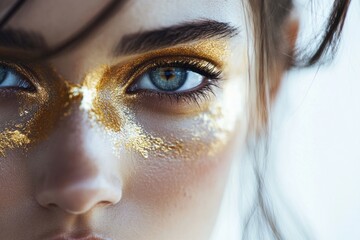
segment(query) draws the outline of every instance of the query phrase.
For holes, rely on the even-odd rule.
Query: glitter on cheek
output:
[[[21,148],[30,143],[30,140],[27,135],[18,130],[12,130],[6,129],[6,130],[0,133],[0,157],[5,157],[5,151],[11,149]]]
[[[206,150],[208,156],[213,156],[223,148],[227,144],[239,125],[240,119],[242,116],[241,123],[243,127],[246,123],[245,100],[246,99],[245,88],[241,83],[245,81],[239,78],[231,79],[229,83],[225,86],[222,95],[217,97],[217,101],[212,105],[208,111],[200,115],[196,120],[200,122],[199,126],[204,126],[193,133],[192,140],[195,142],[199,142],[210,135],[212,139],[211,142],[207,142],[204,146],[200,144],[199,149],[203,149],[202,151]]]
[[[160,137],[156,137],[151,134],[147,133],[139,124],[135,123],[133,116],[128,109],[124,108],[125,112],[126,119],[124,123],[123,132],[123,138],[118,139],[117,145],[123,145],[129,150],[134,150],[140,154],[145,159],[149,158],[149,155],[165,158],[171,154],[173,156],[177,156],[182,154],[184,150],[184,143],[179,139],[172,141],[168,141]]]
[[[41,139],[46,138],[48,132],[51,128],[56,118],[56,116],[59,111],[50,111],[49,109],[56,110],[56,106],[49,98],[50,95],[56,96],[58,95],[51,91],[46,87],[42,87],[38,86],[37,91],[34,93],[20,92],[22,91],[16,92],[18,104],[19,102],[18,113],[19,117],[9,122],[2,123],[6,128],[0,132],[0,156],[5,158],[5,153],[9,150],[21,149],[28,150],[29,145],[37,142]],[[15,69],[32,80],[33,76],[28,74],[23,68],[14,66]]]
[[[70,99],[68,93],[69,88],[54,70],[47,66],[42,66],[34,65],[32,68],[32,75],[20,67],[16,68],[35,85],[36,91],[32,92],[16,91],[17,100],[19,105],[18,110],[18,117],[9,122],[1,123],[6,127],[0,134],[0,151],[2,156],[4,156],[7,150],[18,149],[29,150],[31,146],[49,138],[49,136],[58,123],[69,109],[70,103],[74,99]]]

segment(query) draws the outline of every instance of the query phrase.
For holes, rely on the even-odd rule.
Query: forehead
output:
[[[126,60],[126,56],[118,55],[114,58],[113,52],[117,45],[128,35],[152,31],[204,20],[226,23],[237,29],[241,37],[244,27],[244,11],[241,0],[126,0],[122,6],[114,11],[114,15],[103,25],[92,34],[70,51],[63,53],[51,60],[53,67],[67,79],[78,83],[85,74],[94,68],[106,64],[115,64]],[[33,0],[27,2],[10,22],[7,27],[35,32],[41,34],[49,46],[55,46],[67,40],[94,19],[111,1],[97,0]],[[234,46],[241,46],[246,44],[239,44],[238,40],[234,40]],[[183,32],[178,32],[176,36],[181,36]],[[158,39],[160,35],[154,35]],[[248,39],[244,37],[239,39]]]
[[[114,15],[103,27],[102,34],[106,34],[106,42],[113,38],[118,38],[125,34],[161,28],[170,26],[185,22],[207,19],[230,23],[236,26],[241,25],[241,21],[243,14],[241,0],[138,0],[125,0],[123,5],[117,9]],[[45,36],[46,40],[50,45],[70,36],[92,20],[111,1],[97,0],[64,0],[60,1],[52,0],[34,0],[27,2],[10,22],[8,27],[21,28],[38,32]],[[6,9],[2,3],[0,9]],[[7,7],[11,4],[7,2]]]

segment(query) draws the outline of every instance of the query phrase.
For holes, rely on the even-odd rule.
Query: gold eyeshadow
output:
[[[222,145],[226,139],[215,135],[216,140],[211,144],[203,143],[201,139],[208,135],[207,130],[215,132],[227,132],[215,123],[225,115],[214,114],[213,110],[206,111],[195,120],[205,125],[204,130],[193,133],[190,139],[184,140],[180,137],[166,137],[156,134],[149,133],[138,121],[133,108],[141,108],[136,101],[140,95],[130,95],[126,93],[127,88],[159,60],[163,62],[182,61],[193,61],[203,65],[210,63],[220,69],[224,67],[228,55],[227,42],[222,40],[212,40],[192,44],[182,45],[171,48],[162,49],[124,59],[118,64],[111,66],[102,66],[86,74],[81,84],[73,84],[60,78],[62,84],[38,88],[40,99],[24,98],[24,106],[18,113],[23,117],[32,111],[25,106],[36,104],[41,106],[21,130],[3,131],[0,136],[0,153],[4,153],[6,149],[20,148],[29,144],[46,138],[60,119],[70,114],[73,103],[78,102],[76,106],[86,113],[92,126],[99,126],[112,138],[115,153],[122,146],[131,151],[136,152],[146,159],[150,156],[164,157],[171,156],[180,156],[184,159],[192,159],[204,154],[209,155],[216,151],[216,145]],[[58,74],[52,73],[49,77],[54,77]],[[46,126],[42,126],[43,122],[47,122]],[[6,135],[7,140],[2,140]],[[29,140],[34,138],[34,141]],[[16,133],[17,135],[10,135]]]
[[[160,59],[168,59],[169,63],[172,60],[192,59],[192,61],[197,61],[198,63],[202,63],[206,62],[211,63],[219,68],[223,68],[225,62],[228,55],[227,41],[221,40],[209,40],[196,43],[177,46],[178,47],[167,48],[153,51],[140,55],[131,57],[132,59],[128,61],[124,64],[115,65],[114,69],[115,75],[119,76],[123,76],[126,82],[125,87],[129,86],[136,78],[149,68]]]

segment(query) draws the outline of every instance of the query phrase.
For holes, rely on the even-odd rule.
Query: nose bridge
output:
[[[122,183],[120,174],[116,171],[117,167],[117,162],[112,153],[111,148],[104,141],[103,136],[99,136],[99,132],[94,130],[85,119],[84,113],[80,111],[72,111],[72,113],[63,120],[47,141],[47,151],[45,159],[43,155],[41,178],[38,179],[36,190],[36,198],[40,205],[47,207],[55,206],[60,208],[67,212],[74,214],[81,214],[90,210],[100,203],[111,204],[115,204],[121,199],[122,189]]]

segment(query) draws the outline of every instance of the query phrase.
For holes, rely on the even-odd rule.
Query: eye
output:
[[[205,90],[212,92],[210,88],[212,84],[215,85],[218,80],[221,73],[216,66],[206,61],[190,59],[186,59],[182,60],[168,61],[164,60],[153,64],[145,70],[135,82],[131,85],[127,91],[130,93],[139,91],[156,93],[161,96],[166,95],[170,97],[174,96],[178,99],[184,96],[194,98],[194,96],[200,93],[204,96],[204,95],[208,94]]]
[[[0,66],[0,90],[5,89],[17,89],[30,91],[34,90],[34,86],[27,80],[19,74],[14,70],[10,68],[4,66]]]
[[[151,70],[142,76],[138,81],[136,85],[136,89],[145,89],[157,91],[168,92],[181,92],[190,90],[195,88],[200,85],[203,81],[205,77],[198,73],[183,68],[177,67],[162,67]]]

